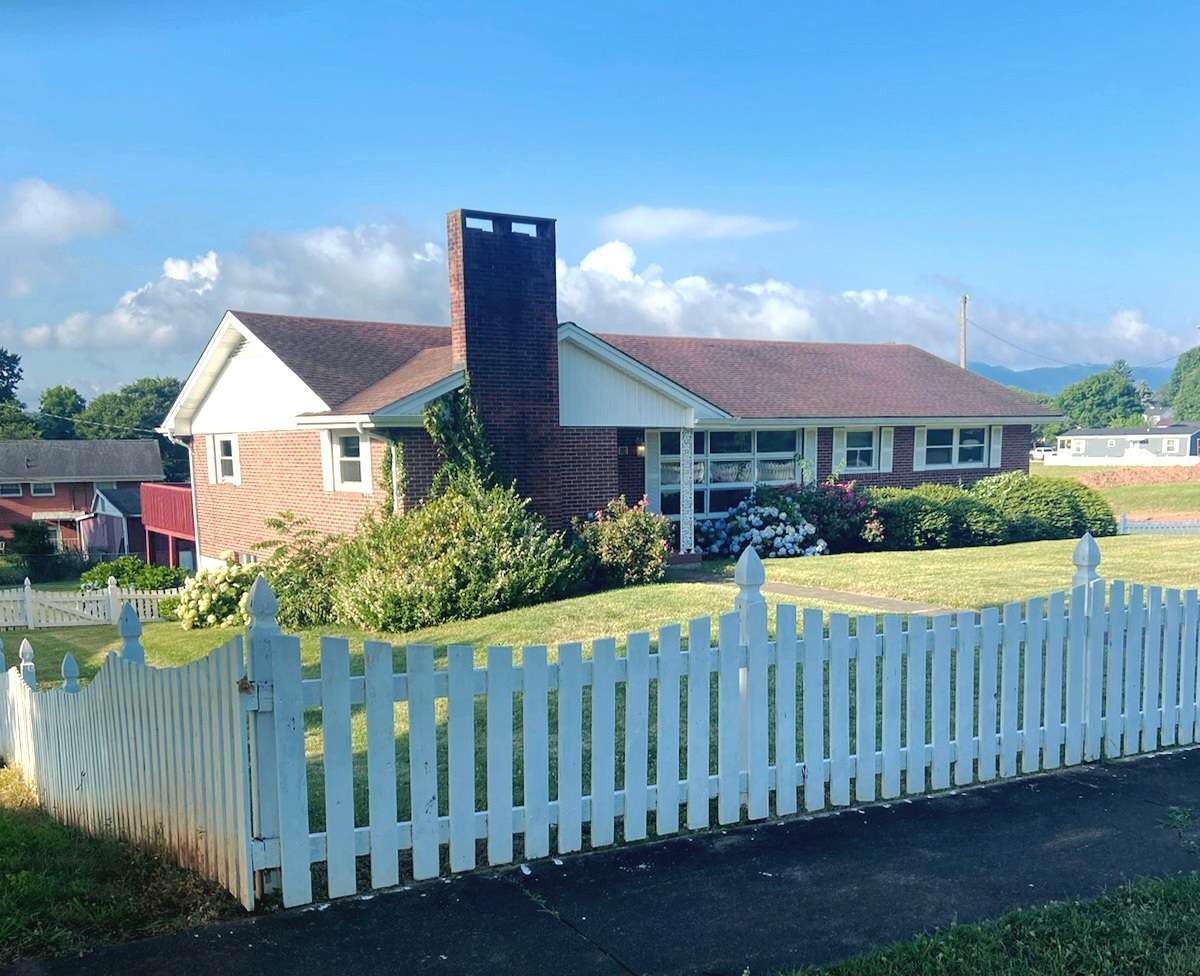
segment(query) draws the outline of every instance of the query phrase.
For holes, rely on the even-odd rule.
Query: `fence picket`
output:
[[[1129,588],[1129,594],[1126,615],[1126,636],[1125,640],[1126,670],[1124,707],[1125,713],[1125,726],[1123,739],[1122,754],[1126,756],[1137,754],[1141,746],[1144,645],[1144,627],[1146,612],[1143,587],[1139,584],[1132,584]]]
[[[1102,742],[1102,703],[1104,687],[1104,662],[1107,615],[1103,580],[1097,579],[1087,585],[1087,610],[1088,616],[1086,649],[1087,659],[1085,685],[1085,740],[1084,757],[1086,761],[1094,761],[1100,757]]]
[[[879,643],[875,615],[859,615],[856,621],[856,631],[858,652],[855,663],[855,797],[860,803],[874,801],[876,782],[876,661]]]
[[[999,652],[1001,641],[1001,628],[999,612],[994,606],[981,610],[979,667],[978,718],[978,754],[977,761],[979,781],[986,782],[996,777],[998,753],[997,731]]]
[[[1178,689],[1181,625],[1181,598],[1179,590],[1171,588],[1165,591],[1165,614],[1162,650],[1162,706],[1161,741],[1164,746],[1175,744],[1178,724]]]
[[[709,825],[710,719],[710,664],[711,620],[707,616],[690,620],[688,631],[687,740],[687,807],[686,822],[689,829],[701,829]]]
[[[1143,673],[1143,690],[1142,709],[1143,713],[1142,752],[1154,751],[1158,746],[1158,736],[1160,724],[1160,694],[1161,690],[1160,661],[1162,642],[1163,616],[1162,588],[1152,585],[1148,590],[1148,601],[1145,636],[1145,657]]]
[[[849,618],[847,614],[833,613],[829,619],[830,652],[828,709],[830,770],[829,799],[831,806],[849,805],[851,776],[849,731],[850,712],[849,695],[849,661],[850,649]]]
[[[1074,765],[1080,762],[1083,756],[1084,722],[1084,689],[1086,674],[1086,587],[1078,586],[1071,591],[1068,625],[1066,681],[1066,720],[1065,765]]]
[[[649,657],[650,635],[644,631],[628,635],[626,662],[624,794],[625,792],[624,837],[626,841],[646,839],[647,833],[648,738],[649,712]]]
[[[1110,587],[1108,639],[1104,671],[1106,683],[1104,709],[1104,755],[1108,758],[1120,757],[1123,726],[1123,681],[1125,673],[1125,643],[1126,631],[1124,583],[1115,580]]]
[[[558,645],[559,684],[558,693],[558,815],[557,848],[561,854],[579,850],[582,845],[582,697],[583,681],[581,644],[573,642]]]
[[[395,726],[394,704],[393,651],[389,642],[365,641],[364,646],[365,713],[367,737],[368,809],[370,847],[370,882],[373,889],[396,885],[399,879],[398,848]]]
[[[884,623],[884,646],[882,680],[882,737],[883,745],[881,795],[885,800],[899,796],[902,764],[901,739],[902,655],[906,635],[902,628],[902,619],[899,615],[888,614]]]
[[[545,645],[531,645],[524,648],[522,657],[524,679],[522,703],[523,745],[523,782],[525,819],[524,838],[524,853],[526,858],[539,858],[549,854],[549,731],[547,649]]]
[[[777,608],[776,629],[775,718],[776,813],[781,816],[793,814],[797,811],[796,740],[796,711],[797,689],[796,674],[797,634],[795,605],[780,603]]]
[[[769,816],[770,804],[768,714],[768,639],[767,606],[763,603],[749,608],[748,649],[748,723],[749,741],[747,750],[749,759],[747,816],[751,819],[762,819]]]
[[[924,618],[909,618],[909,635],[906,659],[906,717],[907,725],[905,737],[906,750],[905,793],[912,794],[922,793],[926,790],[927,696],[927,672],[930,634]]]
[[[304,707],[300,663],[300,645],[298,637],[279,636],[273,639],[274,661],[274,698],[277,792],[279,799],[280,853],[283,903],[286,908],[312,901],[308,813],[307,772],[304,751]],[[210,743],[216,739],[216,722],[210,722]],[[217,828],[217,809],[214,805],[212,827]],[[210,672],[208,691],[212,693],[213,676]],[[219,861],[220,852],[213,850]]]
[[[322,711],[327,873],[329,898],[352,894],[356,891],[351,725],[349,643],[343,638],[322,637],[320,644],[320,665],[322,688]]]
[[[447,740],[450,867],[452,871],[470,870],[476,866],[475,795],[475,697],[473,648],[468,645],[450,645],[448,649],[448,701]]]
[[[739,663],[740,657],[740,619],[736,611],[720,615],[718,626],[718,756],[718,823],[725,824],[739,820],[741,804],[740,773],[741,740]]]
[[[433,685],[433,646],[421,644],[408,646],[406,650],[406,668],[408,680],[409,767],[413,878],[419,880],[435,877],[439,874],[439,860],[437,731]],[[508,723],[504,727],[508,759],[507,794],[502,805],[508,816],[493,816],[491,798],[492,767],[489,761],[489,858],[496,864],[498,859],[493,855],[493,836],[500,840],[499,851],[507,850],[507,860],[511,860],[512,848],[511,812],[513,804],[511,751],[512,741],[511,690],[506,694],[489,694],[489,705],[495,700],[502,706],[508,704]],[[505,750],[489,748],[489,756],[494,752],[503,754]],[[489,710],[489,741],[492,730]],[[491,663],[489,659],[489,684],[491,680]],[[511,662],[511,649],[505,648]]]
[[[1186,590],[1183,595],[1183,623],[1181,633],[1181,704],[1179,740],[1181,744],[1190,744],[1196,741],[1195,736],[1198,621],[1200,623],[1200,606],[1196,590]]]
[[[487,664],[487,847],[489,864],[509,863],[513,856],[513,684],[512,647],[491,645],[488,649]],[[593,787],[593,809],[595,809],[597,791]],[[597,761],[593,755],[593,771]],[[594,705],[594,718],[597,710]]]
[[[615,639],[603,638],[592,642],[593,668],[592,696],[591,809],[591,843],[593,847],[605,846],[614,842],[615,790],[615,690],[616,678]]]
[[[1046,634],[1045,599],[1032,597],[1026,604],[1026,629],[1023,664],[1023,707],[1021,739],[1021,768],[1023,772],[1036,772],[1040,767],[1040,752],[1043,741],[1041,712],[1043,701],[1043,652]]]
[[[940,614],[932,619],[933,633],[932,700],[932,734],[933,758],[930,777],[933,791],[950,787],[951,683],[951,654],[953,639],[950,615]],[[910,640],[913,626],[910,622]]]
[[[973,724],[975,705],[975,651],[977,635],[974,623],[974,613],[961,611],[955,618],[956,654],[955,665],[955,735],[954,785],[967,785],[973,781],[974,762]]]
[[[681,629],[679,625],[673,624],[660,628],[658,642],[658,666],[656,725],[656,834],[662,836],[678,832],[680,799],[679,792],[680,723],[680,677],[682,672]]]
[[[1019,677],[1023,622],[1021,617],[1022,609],[1018,602],[1005,605],[1002,612],[1004,633],[1001,666],[1000,715],[1001,734],[1000,739],[1000,777],[1013,776],[1017,773]]]
[[[822,809],[825,804],[824,759],[824,614],[820,609],[805,609],[803,616],[803,725],[804,797],[805,809],[811,811]]]

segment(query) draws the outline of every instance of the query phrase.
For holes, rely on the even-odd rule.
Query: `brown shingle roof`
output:
[[[449,374],[449,368],[418,386],[411,386],[439,369],[442,358],[449,364],[450,336],[449,327],[303,317],[234,311],[234,315],[337,413],[347,413],[346,406],[377,384],[390,389],[412,392]],[[408,393],[378,402],[377,407],[385,406]],[[444,347],[444,353],[421,354]]]
[[[602,340],[725,411],[740,418],[892,418],[1057,416],[1055,412],[1020,394],[911,345],[776,341],[611,334],[596,334]]]
[[[452,360],[451,346],[446,345],[427,348],[419,352],[402,366],[365,389],[332,408],[332,413],[338,415],[371,414],[424,389],[451,375],[457,369]]]

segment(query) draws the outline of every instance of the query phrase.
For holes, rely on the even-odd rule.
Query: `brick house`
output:
[[[0,542],[7,544],[13,535],[14,524],[45,521],[49,526],[57,549],[78,549],[93,555],[141,552],[145,544],[140,516],[139,487],[143,482],[162,482],[164,474],[157,441],[150,439],[122,440],[22,440],[0,441]]]
[[[554,220],[461,210],[447,216],[451,326],[412,325],[227,312],[164,422],[163,432],[190,445],[201,565],[225,549],[245,554],[264,536],[263,518],[288,508],[326,532],[344,532],[386,497],[382,484],[384,454],[402,448],[405,477],[396,505],[402,509],[417,503],[428,490],[438,460],[420,421],[424,406],[469,381],[500,467],[556,526],[617,496],[641,497],[679,523],[680,550],[692,550],[695,519],[727,510],[757,483],[778,484],[838,474],[869,484],[966,483],[1001,470],[1027,470],[1031,425],[1055,419],[1055,413],[1012,391],[912,346],[626,335],[593,332],[557,318]]]

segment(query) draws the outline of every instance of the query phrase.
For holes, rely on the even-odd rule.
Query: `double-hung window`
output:
[[[232,483],[237,481],[237,443],[235,439],[230,437],[217,437],[216,445],[217,481],[224,483]]]
[[[357,435],[338,435],[335,444],[337,471],[337,481],[339,486],[350,487],[360,487],[363,480],[363,472],[361,438]]]
[[[368,438],[352,430],[322,431],[322,445],[325,490],[344,492],[370,493],[372,488],[371,481],[372,471],[370,442]]]
[[[877,446],[876,442],[877,430],[871,427],[870,429],[850,429],[846,431],[846,447],[845,468],[849,471],[874,470],[877,466]]]
[[[47,482],[34,482],[30,484],[30,495],[36,497],[52,497],[55,493],[55,487],[53,483]]]
[[[924,466],[928,468],[985,467],[987,462],[988,442],[988,431],[986,427],[931,427],[926,430]]]

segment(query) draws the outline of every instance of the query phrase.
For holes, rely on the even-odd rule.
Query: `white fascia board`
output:
[[[321,429],[343,428],[350,426],[367,428],[386,427],[418,427],[423,425],[421,413],[424,407],[440,397],[461,387],[465,377],[465,370],[457,369],[453,373],[423,389],[370,414],[346,415],[313,414],[295,417],[298,427]]]
[[[264,343],[230,311],[226,311],[186,381],[158,431],[167,437],[191,436],[191,422],[232,353],[243,340],[258,342],[276,362],[291,374],[323,404],[322,399],[309,387]]]
[[[723,428],[734,429],[813,426],[819,427],[832,426],[961,426],[993,424],[1020,425],[1026,424],[1039,425],[1065,419],[1061,417],[999,416],[985,416],[963,417],[954,416],[916,417],[879,416],[875,417],[803,417],[781,418],[739,418],[706,422],[698,425],[707,428]]]
[[[732,415],[654,370],[574,323],[569,322],[559,325],[558,338],[560,342],[571,342],[598,358],[615,369],[647,385],[665,397],[684,407],[692,408],[697,419],[732,419]]]

